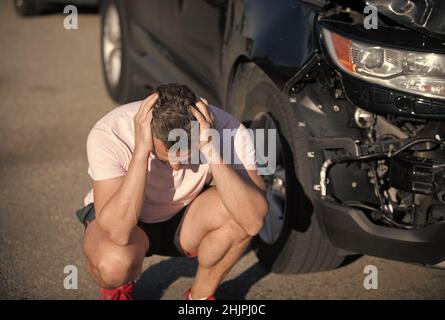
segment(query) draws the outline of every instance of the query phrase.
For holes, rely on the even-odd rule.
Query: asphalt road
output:
[[[0,1],[0,299],[98,299],[98,290],[87,274],[81,248],[83,228],[74,218],[74,212],[82,205],[83,198],[91,184],[87,171],[85,143],[89,130],[100,117],[116,106],[106,94],[101,75],[99,52],[99,17],[93,14],[80,15],[78,30],[64,30],[62,15],[50,15],[23,19],[14,14],[11,1]],[[422,299],[445,298],[445,271],[368,257],[364,257],[347,266],[337,270],[313,274],[291,275],[268,274],[258,263],[254,253],[250,252],[240,260],[218,291],[219,299],[250,299]],[[172,258],[155,256],[145,260],[145,270],[136,287],[135,297],[142,299],[182,299],[184,292],[192,283],[197,264],[184,258]],[[365,265],[375,265],[378,270],[378,290],[366,290],[363,285],[365,276],[363,272]],[[78,268],[78,289],[64,289],[64,267],[71,264]]]

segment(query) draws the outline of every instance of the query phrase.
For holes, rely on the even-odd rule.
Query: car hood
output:
[[[444,17],[445,13],[445,0],[367,0],[366,4],[375,6],[377,8],[379,13],[409,28],[416,30],[429,36],[445,40],[445,21]]]

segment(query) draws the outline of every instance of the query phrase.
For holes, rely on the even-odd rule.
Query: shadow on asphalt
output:
[[[223,282],[218,290],[217,295],[223,299],[244,300],[246,297],[251,287],[257,282],[267,275],[268,273],[264,267],[258,262],[246,269],[246,270],[236,277],[226,282]]]
[[[181,277],[194,277],[197,267],[197,263],[196,259],[192,260],[185,258],[169,258],[147,268],[142,274],[140,278],[136,283],[134,288],[133,295],[134,299],[139,300],[160,300],[169,286]],[[184,288],[185,293],[186,288]]]
[[[197,263],[196,259],[191,260],[187,258],[170,258],[151,266],[144,271],[140,279],[136,282],[133,294],[134,298],[138,300],[160,300],[163,296],[168,287],[181,277],[194,277],[197,269]],[[221,284],[216,293],[217,299],[222,299],[245,300],[246,296],[253,285],[269,273],[257,262],[236,277]],[[184,297],[178,297],[179,300]]]

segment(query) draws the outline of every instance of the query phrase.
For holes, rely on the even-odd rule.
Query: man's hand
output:
[[[138,110],[133,119],[134,123],[135,133],[135,145],[134,154],[139,153],[142,155],[147,155],[153,151],[153,140],[151,127],[152,117],[152,109],[158,98],[158,96],[156,93],[151,95],[142,102]]]
[[[199,123],[200,129],[200,148],[203,148],[210,140],[206,135],[206,130],[212,128],[214,124],[214,116],[212,112],[208,108],[208,103],[206,99],[200,97],[200,101],[196,103],[197,110],[193,106],[191,111]]]

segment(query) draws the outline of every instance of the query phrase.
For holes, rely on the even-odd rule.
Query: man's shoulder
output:
[[[134,115],[137,111],[140,105],[141,101],[136,101],[115,108],[98,120],[90,131],[88,137],[92,139],[96,138],[105,141],[113,140],[114,141],[121,141],[128,145],[132,144],[134,135],[133,120]]]
[[[132,121],[134,115],[137,111],[142,101],[135,101],[130,103],[116,107],[101,118],[97,121],[94,127],[111,127],[115,126],[118,122],[127,120],[131,119]]]

